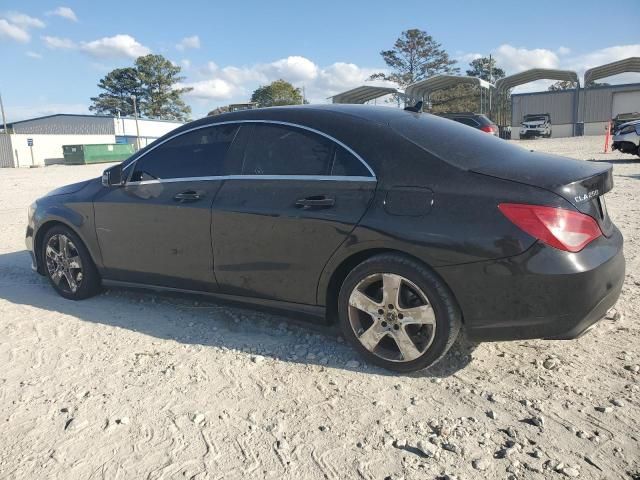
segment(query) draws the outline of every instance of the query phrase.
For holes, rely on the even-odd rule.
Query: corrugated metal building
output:
[[[178,122],[147,119],[138,119],[137,126],[135,119],[122,117],[62,114],[58,114],[10,123],[6,126],[10,135],[0,134],[0,167],[13,167],[61,163],[63,156],[62,145],[85,144],[126,143],[137,145],[141,148],[182,124]]]
[[[578,118],[584,122],[584,135],[600,135],[604,134],[608,122],[618,114],[623,113],[640,112],[640,84],[627,84],[625,85],[597,86],[586,89],[586,98],[584,88],[579,92],[578,109]],[[563,91],[549,91],[511,95],[512,103],[511,119],[512,131],[512,138],[518,138],[520,125],[524,116],[528,114],[549,113],[552,121],[553,137],[564,137],[571,136],[573,127],[574,95],[573,89]]]

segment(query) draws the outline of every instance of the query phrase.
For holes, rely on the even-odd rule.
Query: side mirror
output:
[[[102,175],[102,185],[106,187],[119,186],[123,185],[124,183],[123,173],[121,164],[118,164],[105,170]]]

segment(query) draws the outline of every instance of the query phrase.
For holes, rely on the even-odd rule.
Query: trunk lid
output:
[[[580,211],[589,215],[597,220],[603,232],[607,237],[611,234],[613,227],[607,212],[606,205],[603,195],[613,188],[612,164],[578,160],[541,153],[524,151],[522,156],[518,155],[512,156],[507,163],[501,165],[496,162],[487,162],[482,165],[473,167],[472,172],[542,188],[553,192],[567,200]]]
[[[592,216],[598,221],[605,235],[610,235],[613,228],[607,214],[602,196],[613,188],[612,166],[607,163],[602,163],[579,160],[528,150],[509,142],[445,119],[426,114],[407,114],[406,116],[390,122],[390,126],[407,139],[443,161],[458,168],[476,173],[545,189],[561,196],[582,212]]]

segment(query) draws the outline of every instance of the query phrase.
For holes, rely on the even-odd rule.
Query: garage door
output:
[[[640,112],[640,90],[635,91],[619,92],[613,94],[612,118],[621,113],[625,113]]]

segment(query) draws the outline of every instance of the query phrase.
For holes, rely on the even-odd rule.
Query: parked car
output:
[[[617,301],[624,278],[623,238],[606,211],[604,196],[613,186],[611,165],[580,161],[529,151],[479,131],[432,115],[364,105],[321,105],[249,110],[200,119],[174,130],[119,164],[106,169],[102,177],[59,188],[31,205],[25,240],[35,267],[62,297],[78,301],[96,294],[102,285],[133,286],[203,294],[339,323],[344,335],[368,361],[390,369],[404,372],[425,368],[444,356],[462,329],[470,341],[541,338],[570,339],[582,335]]]
[[[614,136],[620,126],[626,123],[638,120],[640,120],[640,112],[635,112],[633,113],[624,113],[618,114],[612,121],[612,125],[611,132]]]
[[[545,113],[543,114],[528,114],[523,117],[520,130],[520,138],[532,138],[539,137],[550,138],[552,135],[552,123],[550,114]]]
[[[612,150],[618,150],[624,153],[634,154],[640,156],[640,120],[629,122],[618,126],[613,136]]]
[[[438,115],[472,127],[491,134],[497,136],[499,135],[499,130],[498,126],[485,115],[469,112],[463,112],[459,113],[443,113]]]

